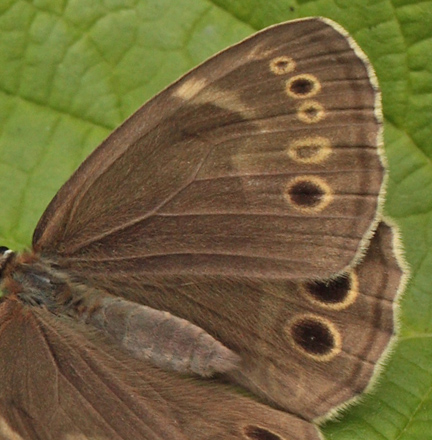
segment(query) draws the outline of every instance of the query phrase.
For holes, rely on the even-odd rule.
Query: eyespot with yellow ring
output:
[[[351,272],[349,275],[339,277],[335,279],[327,281],[314,281],[302,283],[300,286],[300,292],[312,303],[325,309],[336,310],[342,310],[353,304],[356,300],[359,294],[359,285],[358,278],[355,272]]]
[[[285,198],[293,208],[301,212],[308,213],[318,213],[328,206],[333,199],[332,191],[328,184],[321,178],[314,176],[305,175],[296,177],[289,181],[285,188],[284,195]]]
[[[316,95],[321,89],[321,85],[318,79],[314,75],[308,74],[301,74],[292,77],[288,80],[287,80],[285,89],[287,94],[291,97],[295,99],[304,99],[312,97]]]
[[[327,159],[327,157],[332,153],[331,142],[327,138],[319,136],[300,138],[292,141],[287,150],[288,155],[295,161],[306,164],[314,164],[322,162]]]
[[[286,56],[281,56],[274,58],[271,60],[269,65],[270,67],[271,72],[277,75],[283,75],[291,72],[295,70],[296,66],[296,64],[294,60],[290,57]]]
[[[306,356],[318,361],[329,361],[340,353],[342,345],[342,339],[340,334],[335,325],[329,320],[320,316],[312,314],[303,314],[295,317],[286,327],[285,331],[293,347]]]
[[[299,106],[297,110],[297,116],[299,120],[305,123],[310,124],[316,123],[322,120],[326,115],[324,107],[318,101],[312,100],[308,100],[303,102]]]

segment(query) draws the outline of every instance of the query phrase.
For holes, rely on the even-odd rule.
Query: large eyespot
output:
[[[332,192],[329,186],[322,179],[315,176],[300,176],[291,180],[287,185],[285,189],[284,196],[291,206],[300,211],[307,213],[316,213],[321,211],[333,200]]]
[[[341,337],[339,332],[331,321],[316,315],[306,314],[297,317],[288,325],[287,332],[290,340],[294,347],[305,355],[319,361],[329,361],[341,351]]]
[[[290,57],[286,56],[280,56],[275,58],[270,61],[270,71],[277,75],[281,75],[286,74],[291,72],[295,69],[296,65],[295,61]]]
[[[248,439],[253,440],[283,440],[280,436],[268,430],[268,429],[253,425],[249,425],[244,428],[244,433]]]
[[[298,108],[297,112],[297,116],[299,120],[305,123],[310,124],[316,123],[322,120],[325,116],[325,110],[323,106],[319,102],[312,100],[307,100],[301,104]]]
[[[307,282],[301,285],[301,290],[311,302],[327,309],[340,310],[345,308],[354,303],[358,296],[358,278],[354,272],[347,276],[343,276],[332,280],[315,282]]]
[[[294,140],[288,148],[287,152],[291,159],[301,163],[312,164],[323,162],[332,152],[331,144],[328,138],[318,136],[314,136],[312,137],[307,137]]]
[[[308,74],[301,74],[291,77],[286,83],[286,91],[289,96],[295,99],[303,99],[312,97],[316,95],[321,89],[321,85],[318,79],[314,75]]]

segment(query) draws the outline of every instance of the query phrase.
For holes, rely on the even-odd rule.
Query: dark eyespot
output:
[[[306,95],[310,93],[313,89],[314,84],[310,81],[310,80],[301,78],[296,80],[291,83],[290,90],[294,93],[300,95]]]
[[[282,440],[282,439],[279,435],[275,434],[268,430],[264,428],[256,426],[250,425],[246,427],[245,426],[244,432],[247,438],[251,440]]]
[[[344,301],[348,295],[351,288],[351,280],[347,277],[341,277],[331,281],[311,283],[307,283],[307,289],[310,294],[316,299],[321,302],[326,303],[332,304],[339,303]]]
[[[291,335],[295,344],[309,354],[318,357],[328,356],[337,346],[335,335],[330,327],[322,320],[309,316],[298,319],[291,327]]]
[[[322,188],[310,181],[305,180],[296,182],[289,190],[290,197],[293,203],[300,206],[305,207],[314,207],[318,205],[321,201],[325,193]]]
[[[325,308],[339,310],[345,308],[354,303],[358,295],[358,280],[354,271],[347,276],[340,277],[334,280],[318,282],[310,282],[304,283],[301,289],[308,297],[312,301],[320,305]]]
[[[293,98],[298,99],[302,99],[311,97],[317,94],[321,89],[321,85],[319,81],[315,76],[308,74],[302,74],[293,77],[289,79],[286,83],[286,90],[287,94]]]
[[[333,198],[331,189],[323,179],[315,176],[300,176],[293,179],[285,186],[284,195],[285,199],[297,210],[309,213],[320,212],[331,202]]]

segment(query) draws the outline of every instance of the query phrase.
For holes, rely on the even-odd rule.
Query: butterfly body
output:
[[[321,438],[314,420],[325,417],[364,391],[394,336],[394,308],[402,277],[402,265],[394,251],[394,230],[381,217],[385,162],[381,149],[382,120],[379,89],[369,61],[349,35],[335,23],[320,17],[273,26],[226,50],[199,66],[148,102],[115,131],[89,156],[55,196],[40,220],[33,235],[32,251],[19,256],[4,250],[0,265],[3,296],[0,300],[0,435],[9,440],[131,439],[156,440],[317,440]]]
[[[54,268],[55,264],[39,258],[33,254],[16,255],[7,250],[3,256],[2,272],[3,276],[0,287],[21,302],[25,307],[43,309],[55,316],[76,321],[100,330],[111,337],[123,349],[138,359],[150,360],[153,364],[165,369],[187,374],[198,374],[203,377],[235,369],[240,360],[236,354],[225,347],[203,330],[187,321],[176,317],[167,312],[160,311],[119,298],[113,297],[106,292],[74,282],[64,273]]]

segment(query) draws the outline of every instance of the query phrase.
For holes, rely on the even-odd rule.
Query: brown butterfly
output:
[[[380,150],[381,125],[380,96],[371,66],[357,45],[338,25],[325,19],[313,18],[273,26],[224,51],[188,73],[138,110],[88,157],[50,203],[34,232],[32,251],[19,256],[3,247],[1,261],[3,299],[0,304],[0,435],[6,439],[73,440],[179,439],[314,440],[321,438],[314,422],[364,390],[394,333],[393,310],[402,272],[393,250],[393,231],[383,222],[378,226],[384,171]]]

